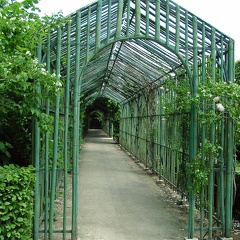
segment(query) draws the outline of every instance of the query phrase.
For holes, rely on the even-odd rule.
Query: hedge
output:
[[[34,169],[32,166],[26,167],[21,167],[10,164],[2,167],[0,165],[0,240],[13,239],[22,239],[26,240],[31,239],[32,231],[33,207],[33,193],[35,181]]]

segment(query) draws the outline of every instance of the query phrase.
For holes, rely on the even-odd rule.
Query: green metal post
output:
[[[72,182],[73,182],[72,191],[72,240],[76,240],[77,238],[78,231],[77,231],[78,209],[78,164],[79,158],[78,160],[79,144],[79,108],[80,102],[79,89],[80,57],[80,48],[81,20],[81,12],[78,12],[76,18],[76,47],[75,68],[74,90],[74,98],[73,109],[74,113],[73,118],[74,116],[73,125],[73,169]]]
[[[47,240],[48,236],[49,224],[49,132],[48,130],[45,134],[45,181],[44,185],[45,195],[45,212],[44,231],[44,239]],[[47,40],[47,56],[46,67],[48,72],[50,72],[50,51],[51,39],[50,33],[48,33]],[[50,112],[49,105],[50,105],[49,100],[47,100],[46,107],[46,114],[50,115],[49,114],[49,110]]]
[[[98,0],[97,6],[97,10],[96,25],[96,42],[95,47],[96,51],[100,48],[101,42],[101,24],[102,8],[102,0]]]
[[[225,144],[225,120],[223,117],[221,120],[221,145],[222,149],[220,151],[220,200],[221,212],[222,230],[222,235],[225,236],[226,232],[225,226],[226,228],[225,215],[225,181],[224,174],[225,176],[224,169],[224,151],[223,151]],[[223,81],[224,75],[224,63],[223,65],[224,60],[223,51],[221,51],[221,70],[220,74],[221,82]],[[221,36],[221,44],[223,50],[223,36]]]
[[[225,143],[225,121],[222,117],[221,122],[221,146],[222,148],[220,154],[220,198],[221,212],[222,230],[222,235],[225,236],[226,232],[225,226],[226,228],[225,217],[225,187],[224,170],[224,153],[223,151]]]
[[[156,19],[155,22],[155,38],[158,40],[160,40],[160,0],[156,0],[156,5],[155,5],[156,7],[155,12],[156,10],[155,16],[156,14],[155,19]],[[148,9],[148,13],[149,15],[149,10]],[[149,16],[148,17],[148,22],[149,20]]]
[[[232,214],[233,194],[233,163],[234,165],[233,158],[233,150],[234,146],[233,137],[233,121],[231,116],[229,114],[227,122],[227,133],[228,131],[227,139],[227,144],[228,148],[227,155],[227,162],[226,183],[226,237],[230,237],[231,236],[232,224]],[[228,79],[231,83],[234,79],[234,41],[230,40],[229,44],[228,63]]]
[[[146,1],[146,37],[149,37],[149,1]],[[156,15],[157,17],[157,14]]]
[[[179,52],[179,48],[180,34],[180,12],[179,5],[177,5],[176,8],[176,37],[175,50],[177,54]]]
[[[213,171],[214,165],[214,155],[213,157],[211,152],[209,158],[209,167],[210,173],[209,171],[208,186],[208,236],[210,240],[212,238],[213,228],[212,230],[213,225],[213,221],[214,199],[214,169]],[[211,42],[211,55],[212,63],[211,76],[213,84],[215,82],[216,68],[216,51],[215,34],[215,30],[213,27],[212,31]],[[211,123],[210,128],[210,142],[214,147],[215,143],[215,123]],[[215,104],[213,100],[212,105],[212,109],[215,110]]]
[[[169,45],[169,0],[167,0],[166,3],[166,45]]]
[[[51,189],[50,204],[49,231],[49,239],[52,240],[53,238],[53,231],[54,211],[54,203],[56,195],[56,181],[57,169],[58,151],[58,147],[59,117],[59,113],[60,95],[61,94],[57,93],[55,103],[55,112],[54,127],[53,142],[54,140],[53,153],[52,167],[51,180]],[[60,70],[61,50],[61,30],[59,27],[57,30],[57,44],[56,65],[56,82],[60,81]]]
[[[34,163],[36,178],[35,188],[34,197],[34,227],[33,232],[34,230],[33,236],[34,234],[34,240],[38,240],[39,238],[39,229],[40,209],[40,185],[39,181],[40,177],[40,171],[39,173],[40,163],[40,132],[39,123],[36,117],[34,119],[34,130],[33,128],[34,134]],[[38,62],[41,62],[42,57],[41,52],[42,52],[42,48],[41,39],[39,39],[39,42],[37,50],[37,56]],[[40,85],[37,81],[37,93],[40,94]],[[40,100],[39,98],[38,104],[40,105]]]
[[[117,22],[116,35],[116,39],[120,38],[121,34],[122,17],[123,9],[123,0],[119,0],[118,3],[118,9]]]
[[[188,11],[186,11],[185,14],[185,61],[188,66],[188,44],[189,46],[188,39],[189,32],[188,29],[188,23],[189,25],[188,20]]]
[[[223,65],[224,59],[224,55],[223,51],[224,47],[223,42],[224,37],[222,34],[221,39],[221,48],[222,50],[220,54],[221,56],[221,61],[222,65],[221,63],[220,76],[221,82],[223,82],[224,76],[224,63]]]
[[[141,15],[140,0],[136,0],[135,3],[135,12],[136,16],[135,25],[135,35],[138,36],[140,35],[140,27]]]
[[[90,32],[91,22],[90,24],[91,18],[91,9],[89,6],[88,13],[88,17],[87,22],[88,20],[87,27],[87,37],[86,35],[87,39],[86,54],[86,62],[90,61],[89,60],[90,52],[89,54],[90,46],[90,34],[91,36]]]
[[[66,240],[66,235],[67,215],[67,198],[68,180],[67,182],[68,174],[68,138],[69,130],[68,132],[69,124],[69,116],[70,96],[70,67],[71,61],[70,57],[71,51],[71,45],[70,47],[71,41],[70,35],[71,33],[71,23],[68,23],[67,28],[67,69],[65,85],[65,110],[64,123],[65,121],[64,130],[64,199],[63,220],[63,240]]]
[[[109,42],[110,38],[111,31],[110,33],[111,25],[111,1],[109,1],[108,8],[108,19],[107,34],[107,42]]]
[[[203,235],[205,217],[204,216],[205,203],[204,199],[205,195],[205,189],[202,187],[200,195],[200,239],[203,239],[204,233]],[[205,70],[206,72],[205,66],[206,62],[205,49],[206,48],[205,43],[205,36],[206,32],[205,23],[203,23],[202,30],[202,67],[201,71],[202,83],[203,85],[205,81]],[[202,132],[201,136],[202,146],[204,146],[206,137],[206,125],[204,124],[202,124]],[[202,147],[201,160],[201,165],[204,166],[205,166],[205,153],[203,148]],[[205,109],[205,100],[203,97],[202,102],[202,110],[204,113]]]
[[[131,1],[132,0],[127,0],[127,18],[126,22],[127,20],[127,25],[126,36],[129,37],[129,33],[130,23],[130,9],[131,5],[130,7]]]
[[[197,152],[197,111],[196,107],[194,103],[193,102],[191,106],[190,121],[190,160],[189,158],[190,163],[193,162]],[[198,85],[198,76],[197,47],[197,21],[196,17],[193,17],[193,74],[191,79],[192,89],[192,97],[195,97],[197,91]],[[190,178],[188,182],[189,194],[189,206],[188,225],[189,223],[188,230],[188,236],[189,238],[193,238],[194,230],[194,217],[195,203],[195,199],[194,192],[192,188],[192,181]]]

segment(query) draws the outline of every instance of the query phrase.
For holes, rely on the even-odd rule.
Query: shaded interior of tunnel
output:
[[[95,112],[93,114],[92,112],[89,116],[89,129],[102,129],[102,124],[100,119],[99,119],[101,115],[99,114],[101,113]]]
[[[86,106],[84,124],[84,137],[87,134],[89,129],[101,129],[105,131],[110,137],[115,137],[119,135],[119,117],[120,117],[119,113],[120,105],[117,103],[109,99],[104,97],[100,97],[96,99],[92,97],[86,102]]]

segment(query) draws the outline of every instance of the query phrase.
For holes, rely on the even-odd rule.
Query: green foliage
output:
[[[235,75],[236,83],[239,84],[240,84],[240,60],[238,60],[237,62],[236,60],[235,67]]]
[[[213,82],[207,81],[207,82],[199,86],[198,94],[195,99],[198,104],[200,105],[204,104],[205,109],[204,110],[199,110],[200,115],[203,123],[210,123],[215,122],[219,120],[227,114],[234,120],[235,126],[235,140],[237,145],[240,145],[240,110],[239,105],[240,89],[240,85],[235,83],[217,82]],[[204,103],[203,102],[204,99]]]
[[[20,168],[19,166],[9,165],[4,167],[0,167],[0,239],[4,240],[9,239],[19,239],[26,240],[31,239],[32,229],[33,205],[33,192],[35,180],[34,170],[32,166]]]
[[[189,180],[191,180],[191,183],[187,185],[192,187],[191,188],[191,189],[188,190],[195,192],[194,193],[200,194],[201,190],[205,188],[207,186],[208,180],[209,169],[203,164],[202,165],[198,158],[197,158],[192,162],[188,162],[186,168],[186,173],[187,175]]]
[[[62,90],[62,83],[57,81],[60,77],[53,72],[51,73],[47,72],[45,64],[39,63],[35,56],[36,47],[40,38],[45,36],[46,32],[54,27],[59,26],[62,18],[61,14],[51,17],[40,18],[38,14],[39,9],[36,6],[38,0],[24,0],[20,2],[14,1],[10,2],[1,0],[0,7],[0,96],[0,141],[6,146],[7,142],[14,148],[6,150],[1,150],[0,161],[1,166],[11,154],[11,161],[20,165],[28,165],[31,158],[31,146],[32,142],[31,135],[32,121],[33,117],[38,119],[42,130],[47,130],[52,125],[53,117],[45,114],[42,110],[39,104],[39,99],[48,99],[50,102],[55,100],[55,96]]]
[[[115,121],[119,121],[120,119],[120,115],[121,113],[120,108],[121,110],[119,103],[118,103],[114,101],[109,99],[108,102],[108,116],[109,120],[114,122]]]
[[[236,170],[235,171],[237,175],[240,175],[240,162],[236,162]]]
[[[121,109],[119,103],[115,102],[114,101],[109,99],[108,102],[108,106],[107,104],[108,110],[108,118],[113,124],[113,137],[118,137],[119,135],[119,124],[121,112]]]
[[[191,103],[192,99],[190,93],[190,86],[189,79],[184,75],[180,75],[183,77],[179,79],[175,79],[171,78],[163,84],[163,86],[159,89],[163,90],[164,94],[165,114],[180,113],[187,113],[190,111]]]

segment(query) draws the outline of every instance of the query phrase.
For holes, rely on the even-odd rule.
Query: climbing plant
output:
[[[121,110],[120,112],[120,107],[119,103],[116,102],[110,99],[109,99],[107,104],[108,114],[108,118],[113,124],[113,137],[119,137],[119,125]]]
[[[221,120],[227,118],[233,120],[235,127],[235,142],[237,146],[240,146],[240,110],[239,106],[240,86],[237,82],[222,82],[217,70],[214,81],[210,74],[211,72],[212,64],[210,60],[208,61],[204,80],[200,80],[196,96],[191,95],[190,90],[190,86],[188,76],[179,72],[177,77],[169,79],[168,81],[164,82],[161,88],[164,93],[165,112],[166,116],[171,116],[171,114],[181,113],[185,113],[189,114],[192,106],[196,107],[199,124],[199,134],[201,134],[202,128],[209,128],[213,125],[221,124]],[[211,136],[206,136],[205,142],[199,142],[199,147],[198,152],[193,162],[187,164],[186,169],[189,175],[194,175],[192,179],[196,179],[192,186],[195,191],[199,193],[201,188],[206,187],[208,175],[209,172],[204,162],[208,162],[208,158],[217,159],[219,153],[223,150],[217,137],[218,131],[212,133],[215,134],[214,141],[210,140]],[[238,63],[236,63],[236,73],[237,69]],[[201,74],[198,79],[202,78]]]

